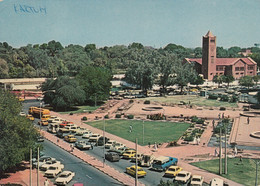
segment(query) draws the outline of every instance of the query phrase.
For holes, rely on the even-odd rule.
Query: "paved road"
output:
[[[60,161],[65,166],[64,170],[69,170],[75,172],[75,176],[72,181],[68,184],[69,186],[74,184],[78,182],[83,183],[87,185],[102,185],[106,186],[115,185],[121,185],[121,183],[113,179],[107,175],[99,171],[81,160],[72,155],[66,151],[58,147],[52,143],[47,140],[46,140],[42,143],[44,147],[44,151],[45,155],[48,155],[55,158]]]

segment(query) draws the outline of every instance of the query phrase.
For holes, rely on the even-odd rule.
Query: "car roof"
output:
[[[64,171],[59,175],[66,174],[73,173],[70,171]]]
[[[192,178],[197,178],[201,179],[203,177],[199,175],[193,175]]]
[[[191,172],[185,171],[181,171],[177,174],[186,174]]]
[[[161,156],[157,158],[154,160],[163,161],[168,160],[170,158],[166,156]]]

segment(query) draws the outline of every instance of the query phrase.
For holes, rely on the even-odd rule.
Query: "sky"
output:
[[[181,45],[189,48],[202,47],[202,36],[206,34],[209,29],[217,38],[217,46],[228,48],[234,46],[238,46],[242,48],[251,47],[256,43],[260,43],[260,0],[0,0],[0,42],[6,42],[14,47],[20,47],[29,44],[38,44],[47,43],[52,40],[58,41],[64,46],[71,44],[78,44],[83,46],[93,43],[98,47],[121,45],[128,45],[134,42],[142,43],[145,46],[151,46],[157,48],[164,47],[170,43]]]

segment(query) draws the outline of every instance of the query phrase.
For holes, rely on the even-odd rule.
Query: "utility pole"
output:
[[[254,159],[256,160],[253,160],[256,165],[256,173],[255,182],[255,186],[259,185],[258,184],[258,165],[260,162],[260,160],[258,159]]]
[[[29,185],[32,186],[32,149],[30,149],[30,181],[29,179],[30,183]]]
[[[144,144],[144,119],[143,121],[143,146]]]
[[[37,149],[37,186],[40,186],[39,181],[40,183],[39,176],[39,146]]]
[[[42,127],[41,115],[43,114],[41,114],[42,112],[42,102],[40,102],[40,131]]]
[[[105,166],[105,119],[102,120],[104,120],[103,125],[103,169]]]
[[[135,166],[135,186],[138,186],[138,174],[137,161],[137,154],[138,153],[137,149],[138,151],[137,146],[138,141],[136,137],[136,153]]]
[[[223,174],[222,173],[222,127],[220,127],[220,131],[219,142],[219,175]]]
[[[227,175],[228,174],[227,163],[228,159],[227,161],[227,123],[225,123],[225,174]]]

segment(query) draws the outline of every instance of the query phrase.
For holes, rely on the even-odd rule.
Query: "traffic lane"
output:
[[[159,184],[161,179],[165,181],[169,181],[168,180],[172,181],[174,179],[163,177],[164,173],[165,172],[160,172],[152,170],[148,167],[142,167],[147,173],[147,174],[144,178],[140,178],[139,180],[146,185],[157,185]],[[111,162],[107,160],[105,160],[105,164],[109,165],[109,166],[114,168],[120,172],[126,172],[126,167],[129,167],[135,164],[135,162],[131,162],[130,160],[124,159],[120,159],[119,162]],[[94,146],[94,149],[92,150],[85,150],[84,152],[92,156],[101,161],[103,161],[104,154],[103,147],[104,146]],[[105,149],[105,153],[109,152],[107,151],[109,150]]]
[[[42,143],[44,147],[44,154],[55,158],[63,164],[64,164],[64,170],[68,170],[74,172],[75,172],[75,176],[72,181],[68,184],[69,186],[74,184],[75,183],[80,182],[89,185],[100,185],[104,186],[115,185],[122,185],[121,183],[117,181],[103,173],[99,171],[90,165],[77,158],[66,151],[58,147],[52,143],[47,140],[46,140]]]

